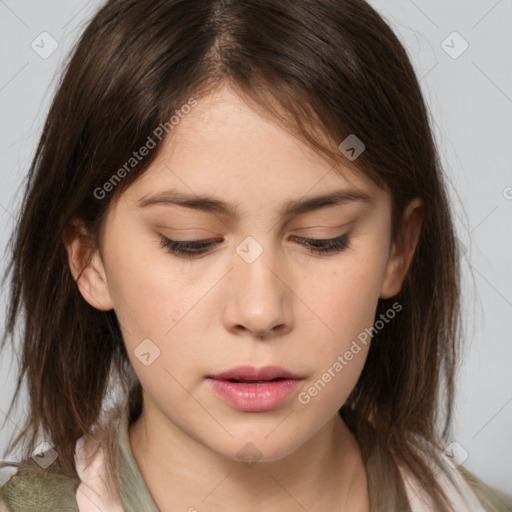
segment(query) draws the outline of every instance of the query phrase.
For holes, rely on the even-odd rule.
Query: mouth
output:
[[[269,366],[261,368],[256,368],[248,366],[243,366],[220,373],[208,376],[206,382],[219,398],[229,405],[239,410],[247,412],[260,412],[267,411],[277,408],[286,401],[302,382],[304,378],[280,367],[274,366]]]
[[[276,379],[268,380],[254,380],[234,379],[227,379],[228,382],[232,382],[244,384],[260,384],[272,382],[277,382],[282,380],[286,380],[283,378],[274,378]],[[225,379],[219,379],[222,380],[227,380]]]
[[[244,382],[265,382],[288,379],[302,379],[302,377],[290,371],[278,366],[268,366],[257,368],[245,365],[247,366],[241,366],[219,373],[207,376],[217,380],[222,380]]]

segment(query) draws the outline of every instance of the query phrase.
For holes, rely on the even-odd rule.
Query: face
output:
[[[378,297],[391,297],[399,291],[408,259],[391,244],[391,203],[389,194],[349,167],[336,169],[277,126],[259,116],[226,88],[203,100],[176,126],[151,167],[120,196],[107,215],[101,248],[78,284],[85,299],[99,309],[114,309],[122,328],[127,351],[144,390],[144,408],[222,456],[235,460],[240,449],[250,441],[257,447],[263,460],[277,460],[294,451],[333,420],[354,387],[364,365],[370,339],[365,330],[373,326]],[[209,378],[241,366],[257,368],[278,366],[282,381],[257,384],[229,383],[229,376],[242,380],[243,373],[213,379]],[[338,193],[336,200],[308,202],[310,198]],[[274,374],[254,374],[245,380],[269,380]],[[189,206],[175,202],[187,198]],[[206,195],[213,201],[196,201]]]

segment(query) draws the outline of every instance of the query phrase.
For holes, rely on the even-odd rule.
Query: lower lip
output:
[[[276,408],[284,402],[299,386],[302,382],[302,379],[285,379],[273,382],[250,384],[238,383],[225,380],[220,380],[208,378],[207,381],[213,390],[228,404],[240,410],[250,412],[258,412],[270,410]]]

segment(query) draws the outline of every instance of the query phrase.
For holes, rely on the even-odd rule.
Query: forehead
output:
[[[183,194],[224,198],[226,203],[256,204],[268,208],[273,204],[288,202],[288,210],[281,208],[282,213],[290,213],[292,198],[315,196],[341,190],[352,191],[353,195],[378,195],[380,189],[351,164],[334,166],[324,158],[270,119],[263,117],[252,109],[234,93],[224,88],[201,100],[188,114],[183,116],[167,138],[162,143],[158,155],[150,167],[128,189],[129,200],[135,204],[143,197],[151,194],[173,190]]]

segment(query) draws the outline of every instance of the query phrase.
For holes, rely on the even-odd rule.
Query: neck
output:
[[[272,461],[259,461],[252,465],[228,458],[214,451],[196,439],[190,437],[168,419],[144,413],[129,428],[129,440],[137,464],[156,505],[161,512],[169,512],[173,510],[200,510],[202,505],[206,505],[209,511],[225,510],[228,502],[229,508],[250,512],[263,509],[269,512],[304,508],[311,512],[328,508],[348,510],[356,512],[369,510],[366,474],[357,442],[338,413],[305,443],[298,449],[281,459]]]

